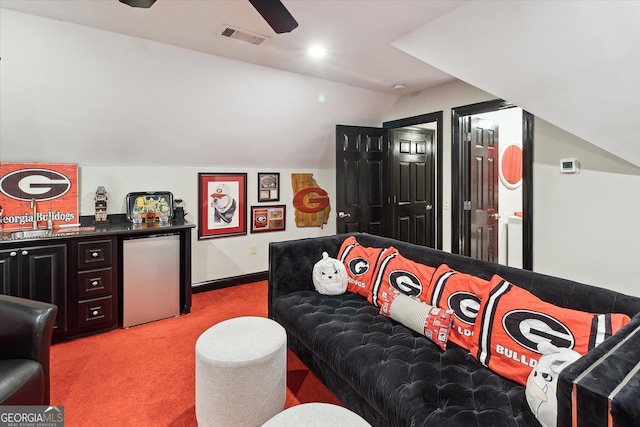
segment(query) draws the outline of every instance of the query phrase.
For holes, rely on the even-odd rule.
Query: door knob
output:
[[[338,217],[340,218],[344,218],[352,216],[348,213],[346,213],[341,211],[341,212],[338,213]]]
[[[427,204],[425,207],[425,210],[432,210],[432,208],[433,208],[431,204]]]
[[[496,213],[489,215],[489,216],[495,219],[498,219],[502,216],[498,213]]]

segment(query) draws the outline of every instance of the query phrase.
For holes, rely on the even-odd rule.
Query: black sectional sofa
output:
[[[530,410],[525,398],[525,387],[493,372],[478,362],[467,350],[452,344],[443,351],[427,339],[389,318],[384,316],[362,296],[350,292],[335,296],[322,295],[315,291],[312,279],[313,266],[322,256],[323,250],[336,259],[343,240],[351,234],[270,243],[269,251],[269,316],[284,326],[288,334],[288,346],[348,408],[362,416],[375,426],[539,426],[538,422]],[[364,233],[355,233],[356,240],[363,246],[385,248],[393,245],[402,256],[419,263],[435,267],[445,263],[453,269],[489,280],[495,274],[529,291],[543,300],[562,307],[597,313],[607,312],[628,314],[632,320],[615,335],[562,372],[558,385],[558,426],[571,426],[571,392],[573,380],[618,342],[634,332],[640,324],[640,299],[601,288],[491,263]],[[626,396],[638,396],[640,388],[637,384],[626,390]]]

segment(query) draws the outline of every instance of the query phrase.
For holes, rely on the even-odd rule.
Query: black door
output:
[[[412,128],[394,129],[391,134],[390,154],[391,183],[390,188],[392,200],[393,236],[400,240],[424,246],[434,247],[435,241],[435,185],[434,139],[435,131],[430,129]]]
[[[384,181],[387,146],[385,129],[378,128],[336,125],[336,188],[337,232],[341,233],[358,231],[378,235],[385,235],[383,216],[385,207]]]
[[[498,127],[495,122],[470,116],[463,119],[465,128],[468,129],[467,137],[469,158],[468,163],[469,169],[468,206],[470,212],[469,257],[498,263],[498,217],[498,158],[499,146]]]

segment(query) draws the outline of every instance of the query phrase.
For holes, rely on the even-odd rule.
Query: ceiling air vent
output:
[[[238,40],[249,43],[255,45],[261,45],[270,39],[266,36],[265,36],[238,29],[227,25],[225,25],[219,30],[218,34],[222,36]]]

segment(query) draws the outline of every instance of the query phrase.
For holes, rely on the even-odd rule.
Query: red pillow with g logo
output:
[[[388,248],[390,249],[383,253],[378,265],[378,269],[374,277],[369,302],[379,308],[387,298],[389,294],[395,290],[426,303],[426,297],[430,282],[436,268],[415,262],[404,257],[393,248]]]
[[[570,348],[583,356],[630,321],[629,316],[617,313],[597,314],[559,307],[541,300],[529,292],[510,283],[499,276],[495,275],[490,282],[491,289],[482,302],[475,327],[476,339],[470,353],[487,367],[498,374],[525,385],[529,374],[541,356],[537,348],[539,342],[549,342],[559,348]]]
[[[481,301],[489,290],[489,281],[472,275],[455,271],[443,263],[436,271],[433,276],[426,299],[426,303],[454,312],[453,325],[449,337],[450,341],[469,350],[474,343],[474,328]]]
[[[344,240],[339,251],[337,259],[341,261],[345,266],[348,278],[347,291],[361,295],[366,298],[370,298],[373,279],[373,276],[384,253],[396,252],[392,247],[386,249],[361,246],[353,235]]]

